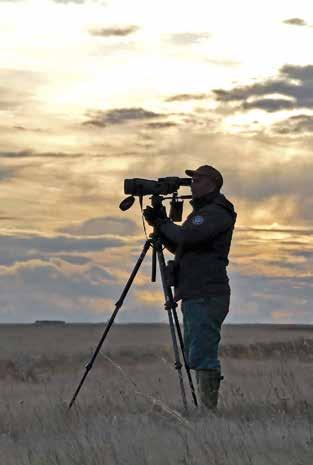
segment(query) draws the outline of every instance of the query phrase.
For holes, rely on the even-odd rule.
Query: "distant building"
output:
[[[62,326],[66,324],[66,322],[61,320],[36,320],[34,324],[37,325],[43,325],[48,326],[46,325],[52,326],[56,326],[54,325],[61,326]]]

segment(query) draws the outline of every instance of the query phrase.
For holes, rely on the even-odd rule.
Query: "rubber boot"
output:
[[[207,409],[212,410],[216,410],[218,402],[218,395],[220,384],[220,382],[223,378],[219,369],[209,369],[207,370],[199,370],[197,373],[199,381],[198,385],[201,402]]]

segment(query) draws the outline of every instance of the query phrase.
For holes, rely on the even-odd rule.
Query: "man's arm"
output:
[[[163,237],[177,246],[183,244],[188,247],[202,243],[214,238],[218,234],[226,230],[234,224],[233,218],[225,211],[218,209],[211,212],[204,212],[195,216],[182,226],[176,225],[170,220],[165,221],[160,224],[158,228]]]
[[[174,254],[175,254],[177,248],[177,244],[170,240],[164,235],[163,235],[160,230],[161,239],[162,243],[168,251],[169,251]]]

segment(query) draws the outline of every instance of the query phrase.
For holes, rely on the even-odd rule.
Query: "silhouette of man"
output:
[[[194,170],[186,170],[186,174],[192,177],[191,189],[192,193],[191,207],[192,211],[181,226],[176,224],[165,215],[148,206],[144,211],[144,215],[148,223],[156,228],[161,237],[163,245],[171,252],[175,254],[175,288],[174,299],[181,302],[181,308],[183,315],[185,355],[190,368],[196,370],[196,374],[201,401],[209,410],[217,407],[220,382],[223,378],[221,374],[221,365],[218,356],[218,349],[221,336],[221,326],[229,311],[230,297],[231,292],[226,268],[229,262],[228,256],[237,215],[232,204],[220,191],[223,184],[223,178],[220,172],[212,166],[204,165]]]

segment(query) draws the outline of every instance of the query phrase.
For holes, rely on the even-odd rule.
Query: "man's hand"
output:
[[[167,219],[166,209],[162,206],[161,208],[156,210],[156,209],[149,206],[148,206],[143,210],[143,214],[147,222],[150,226],[156,227],[160,224],[165,220]]]

